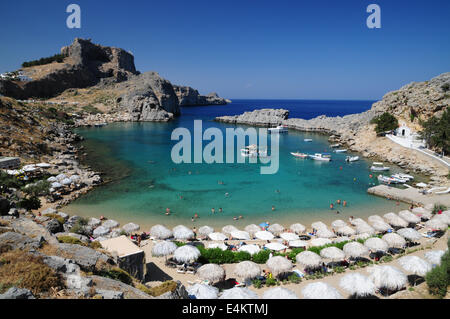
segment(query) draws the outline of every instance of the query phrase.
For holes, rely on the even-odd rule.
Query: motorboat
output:
[[[309,155],[304,153],[296,152],[291,152],[291,153],[294,157],[301,158],[308,158]]]
[[[314,160],[319,161],[327,161],[327,162],[331,161],[331,155],[327,154],[317,153],[313,155],[308,156]]]
[[[314,140],[310,139],[304,139],[304,142],[311,142]]]
[[[267,149],[258,149],[257,145],[251,145],[243,149],[241,149],[241,156],[246,157],[268,157],[268,154]]]
[[[414,180],[414,177],[410,175],[401,173],[396,174],[392,175],[392,177],[402,179],[409,181]]]
[[[330,146],[332,148],[337,148],[341,146],[341,144],[335,144]]]
[[[378,162],[374,162],[371,168],[369,168],[373,171],[389,171],[390,169],[390,167],[387,167],[383,165],[385,164]]]
[[[340,150],[335,150],[335,153],[346,153],[347,151],[347,149],[338,149]]]
[[[382,175],[380,175],[378,176],[378,180],[380,183],[387,184],[398,184],[400,183],[399,180],[394,178]]]
[[[410,180],[408,179],[404,179],[399,177],[395,175],[391,175],[391,178],[395,180],[399,183],[404,184]]]
[[[359,161],[360,157],[359,159],[359,156],[352,156],[354,157],[350,156],[347,156],[346,158],[346,162],[354,162]]]
[[[282,133],[288,133],[288,129],[287,126],[283,125],[279,125],[279,126],[272,128],[270,128],[268,129],[269,133],[273,133],[277,134]]]

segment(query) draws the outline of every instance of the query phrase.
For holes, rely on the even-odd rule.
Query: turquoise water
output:
[[[397,209],[396,203],[368,195],[366,189],[376,183],[375,179],[371,179],[369,169],[371,163],[364,160],[349,164],[345,162],[345,157],[352,154],[333,154],[333,161],[328,163],[294,158],[289,152],[299,151],[308,153],[331,152],[327,135],[291,131],[287,134],[280,136],[280,168],[276,175],[260,175],[261,164],[174,164],[171,159],[171,149],[176,142],[171,141],[171,132],[179,126],[193,130],[193,120],[203,119],[203,128],[216,127],[223,131],[236,126],[213,122],[215,116],[226,114],[239,114],[252,108],[254,101],[243,101],[224,107],[184,108],[182,117],[171,123],[116,123],[103,128],[81,128],[77,132],[86,138],[85,147],[89,154],[96,153],[94,157],[88,155],[88,161],[95,162],[95,168],[101,168],[113,182],[96,189],[68,206],[65,211],[88,216],[104,215],[124,222],[133,221],[146,226],[161,222],[168,225],[191,224],[191,218],[196,212],[200,217],[198,224],[224,225],[229,224],[243,225],[267,221],[285,223],[293,221],[304,222],[368,215],[374,213],[385,213]],[[338,206],[339,216],[328,207],[338,199],[348,201],[348,208]],[[290,106],[292,116],[301,116],[302,101],[290,101],[298,106]],[[371,102],[361,102],[360,111],[350,107],[347,112],[359,112],[370,106]],[[353,106],[353,102],[335,101],[327,107],[336,107],[335,103]],[[271,100],[271,107],[282,107],[287,101],[276,102]],[[242,215],[244,219],[238,222],[233,221],[233,217]],[[170,208],[171,216],[164,215],[166,208]],[[303,142],[305,138],[313,139],[312,143]],[[324,113],[315,114],[311,112],[311,117]],[[316,113],[323,111],[318,107]],[[212,208],[217,212],[213,215]],[[224,211],[219,213],[219,207]]]

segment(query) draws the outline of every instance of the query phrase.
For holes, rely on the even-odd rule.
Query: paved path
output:
[[[404,202],[411,204],[418,205],[436,204],[437,203],[450,207],[450,194],[438,195],[434,194],[430,194],[424,195],[419,192],[419,189],[411,187],[406,189],[403,189],[392,187],[385,185],[379,185],[368,189],[368,193],[374,195]]]

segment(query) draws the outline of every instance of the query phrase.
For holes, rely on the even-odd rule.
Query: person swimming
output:
[[[275,206],[272,206],[272,211],[275,211],[276,210]]]
[[[221,208],[219,208],[219,213],[223,213],[223,209]]]
[[[212,208],[211,210],[212,214],[215,214],[215,208]]]

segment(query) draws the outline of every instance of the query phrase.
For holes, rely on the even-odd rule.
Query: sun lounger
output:
[[[180,273],[185,274],[186,272],[185,271],[181,269],[177,269],[177,273]]]

